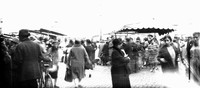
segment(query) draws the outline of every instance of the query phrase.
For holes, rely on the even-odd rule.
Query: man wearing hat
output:
[[[41,74],[40,63],[39,61],[43,60],[47,61],[49,60],[45,60],[45,59],[42,54],[40,45],[32,41],[28,38],[30,35],[29,31],[25,29],[23,29],[19,31],[19,40],[22,42],[16,47],[15,56],[15,57],[13,61],[18,67],[19,76],[18,74],[19,80],[18,78],[19,84],[19,88],[38,88],[37,81],[37,79],[41,78]]]

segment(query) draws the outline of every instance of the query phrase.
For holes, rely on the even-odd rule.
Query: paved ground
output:
[[[129,76],[130,77],[131,87],[134,88],[200,88],[200,87],[195,85],[193,81],[188,81],[188,79],[186,75],[185,74],[185,69],[183,65],[181,63],[180,66],[180,73],[178,74],[163,74],[160,67],[154,72],[153,73],[148,70],[149,69],[144,69],[137,73],[134,73]],[[86,76],[82,81],[82,85],[86,88],[110,88],[112,87],[111,78],[110,67],[108,66],[101,66],[97,65],[94,70],[90,71],[87,70],[86,72]],[[62,63],[60,63],[59,66],[58,78],[57,85],[61,88],[74,88],[74,83],[72,82],[68,82],[64,81],[64,78],[66,69],[66,65]],[[92,75],[91,79],[90,77],[89,79],[88,75],[90,72]],[[98,58],[98,49],[95,57]]]
[[[199,88],[199,86],[197,87],[193,82],[189,82],[187,79],[187,78],[184,73],[184,71],[182,67],[180,69],[180,73],[182,74],[164,74],[160,71],[160,67],[157,68],[159,69],[154,72],[150,72],[149,70],[145,69],[144,69],[137,73],[134,73],[130,75],[131,87],[134,88],[181,88]],[[101,66],[97,65],[94,70],[90,71],[87,70],[86,73],[86,77],[82,80],[82,84],[84,87],[85,88],[111,88],[112,86],[111,81],[110,66]],[[65,64],[61,63],[60,65],[59,63],[60,69],[58,75],[58,80],[57,85],[61,88],[74,88],[74,83],[72,82],[68,82],[64,81],[65,70],[66,68]],[[91,79],[90,77],[89,79],[88,75],[90,72],[92,75]]]

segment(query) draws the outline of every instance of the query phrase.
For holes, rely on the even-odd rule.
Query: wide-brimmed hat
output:
[[[30,34],[28,30],[26,29],[22,29],[19,31],[19,35],[18,36],[22,37],[26,37],[30,36]]]

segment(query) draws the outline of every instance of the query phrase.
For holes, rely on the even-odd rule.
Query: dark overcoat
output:
[[[95,55],[92,55],[96,52],[95,51],[94,47],[90,46],[85,46],[85,48],[89,57],[90,61],[92,61],[93,62],[95,58],[93,56]]]
[[[168,71],[172,72],[176,72],[178,69],[178,57],[179,53],[178,49],[174,46],[172,45],[173,48],[175,52],[175,65],[174,65],[172,60],[173,60],[166,46],[162,47],[159,51],[157,58],[161,65],[162,71],[164,72],[168,72]],[[160,58],[163,58],[167,61],[165,63],[160,60]]]
[[[17,64],[19,72],[19,81],[23,81],[37,79],[41,77],[40,61],[43,60],[45,60],[42,54],[42,50],[39,44],[36,43],[31,41],[28,39],[18,45],[16,48],[14,61],[15,63],[16,64]]]
[[[131,88],[130,85],[129,75],[130,73],[130,69],[129,69],[127,64],[128,64],[130,60],[125,58],[123,52],[116,49],[113,49],[112,56],[111,54],[112,61],[111,59],[112,63],[111,61],[112,64],[111,71],[112,82],[113,88]]]

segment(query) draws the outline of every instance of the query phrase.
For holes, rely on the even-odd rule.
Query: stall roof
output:
[[[67,36],[64,34],[53,31],[41,28],[39,31],[41,32],[39,33],[43,33],[44,32],[53,34],[63,36]]]
[[[122,29],[116,32],[117,34],[122,33],[127,33],[131,32],[140,33],[159,33],[157,34],[161,35],[175,31],[176,30],[167,28],[166,29],[164,28],[156,28],[152,27],[154,28],[128,28]]]

